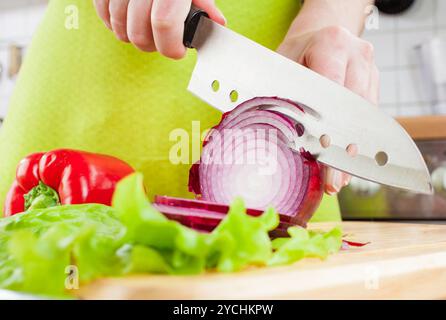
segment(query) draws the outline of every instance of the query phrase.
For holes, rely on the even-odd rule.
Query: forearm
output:
[[[318,30],[330,26],[340,26],[350,30],[354,35],[359,35],[363,32],[364,24],[367,14],[366,7],[374,3],[374,0],[305,0],[304,4],[299,14],[290,27],[288,35],[295,35]]]

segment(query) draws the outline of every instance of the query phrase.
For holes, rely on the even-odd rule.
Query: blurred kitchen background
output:
[[[344,219],[363,219],[446,220],[446,214],[446,6],[446,0],[377,0],[376,3],[381,12],[372,12],[369,17],[363,37],[374,45],[377,64],[380,70],[381,82],[381,100],[380,107],[399,121],[412,136],[422,153],[432,177],[434,195],[421,195],[382,186],[353,177],[351,184],[341,192],[339,196],[341,209]]]
[[[441,40],[446,41],[446,0],[417,0],[400,2],[409,4],[413,2],[407,10],[397,14],[380,14],[378,23],[379,29],[368,28],[362,37],[374,44],[377,64],[381,73],[381,106],[385,111],[394,116],[415,116],[436,113],[446,113],[445,103],[446,99],[446,56],[446,46],[445,42],[438,44]],[[434,85],[429,77],[431,63],[437,63],[433,67],[437,69],[443,68],[443,92],[438,92],[438,97],[433,93],[434,89],[428,85]],[[392,11],[392,6],[386,7],[386,3],[390,4],[396,1],[379,1],[385,9]],[[441,61],[433,61],[436,53],[442,57]],[[373,27],[372,21],[369,27]],[[371,15],[370,19],[374,19]]]
[[[26,52],[26,48],[30,42],[33,34],[42,18],[45,11],[47,1],[43,0],[0,0],[0,119],[2,120],[6,115],[9,98],[14,86],[16,75],[19,69],[23,56]]]
[[[363,38],[374,44],[377,63],[381,73],[381,108],[402,123],[416,141],[422,151],[433,177],[436,196],[422,196],[383,187],[363,180],[353,179],[350,187],[341,193],[340,198],[341,209],[345,218],[376,219],[398,218],[405,219],[446,219],[446,53],[446,0],[376,0],[381,12],[373,11],[369,17]],[[17,73],[33,34],[43,16],[47,1],[43,0],[0,0],[0,122],[7,115],[9,97],[13,89]]]

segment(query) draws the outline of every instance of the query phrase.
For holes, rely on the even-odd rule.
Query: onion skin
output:
[[[318,163],[310,153],[302,149],[300,153],[292,152],[287,145],[296,136],[302,136],[303,126],[284,116],[271,111],[260,109],[266,105],[275,105],[305,112],[298,104],[292,101],[275,97],[259,97],[247,101],[241,104],[232,111],[223,115],[220,123],[211,130],[203,145],[202,159],[191,167],[189,178],[189,189],[200,200],[228,205],[234,200],[235,192],[244,199],[248,207],[261,211],[273,206],[281,215],[281,222],[291,225],[299,225],[305,227],[320,204],[323,194],[323,175],[324,167]],[[270,145],[277,147],[276,163],[278,167],[270,177],[262,178],[257,169],[256,174],[249,175],[252,170],[252,164],[217,163],[209,162],[209,159],[213,160],[218,159],[218,155],[225,154],[230,150],[235,152],[238,145],[234,144],[233,149],[229,149],[226,144],[219,141],[227,138],[223,133],[229,130],[254,130],[265,129],[274,129],[277,134],[276,140],[271,140],[269,135],[265,138],[260,139],[257,135],[246,137],[247,141],[255,141],[255,149],[260,144],[258,140],[268,142],[268,147],[263,147],[262,152],[268,152],[264,161],[267,162],[272,153]],[[250,152],[248,147],[243,146],[243,151]],[[236,154],[235,160],[245,155]],[[259,189],[262,193],[256,196]],[[228,136],[232,138],[231,132]]]
[[[324,192],[324,178],[325,167],[321,165],[314,159],[312,155],[307,152],[303,157],[308,157],[306,164],[311,167],[310,171],[314,173],[314,174],[310,180],[305,201],[303,201],[302,205],[298,213],[299,219],[304,222],[298,225],[306,227],[306,223],[310,220],[313,215],[318,208],[322,200]]]
[[[200,167],[199,163],[194,163],[196,164],[193,164],[189,172],[189,176],[188,187],[189,192],[192,192],[197,195],[201,194],[201,189],[199,173]]]

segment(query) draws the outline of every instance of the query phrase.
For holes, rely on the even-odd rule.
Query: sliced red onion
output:
[[[224,219],[229,210],[229,206],[220,204],[197,200],[177,198],[164,196],[156,196],[153,205],[157,210],[165,215],[170,219],[180,222],[182,224],[197,230],[210,232]],[[292,226],[290,223],[284,222],[281,222],[275,235],[280,233],[287,237],[287,229]],[[252,209],[247,209],[247,213],[252,216],[257,216],[262,215],[263,211]]]
[[[299,105],[291,101],[275,97],[260,97],[242,103],[232,111],[224,115],[219,125],[211,130],[203,146],[203,150],[200,162],[192,166],[190,173],[189,189],[196,194],[199,199],[211,203],[218,203],[228,205],[237,197],[243,198],[247,207],[263,212],[266,208],[271,206],[281,213],[281,221],[305,226],[320,203],[323,193],[323,167],[307,152],[303,150],[299,153],[293,152],[288,146],[296,135],[301,136],[305,128],[301,125],[278,113],[261,109],[265,106],[277,106],[305,112]]]
[[[162,213],[167,217],[172,220],[178,221],[180,223],[186,226],[194,229],[200,231],[210,232],[217,227],[224,217],[222,214],[210,211],[193,209],[189,208],[171,206],[159,204],[154,204],[155,209]]]
[[[228,205],[205,201],[200,200],[188,199],[172,197],[164,196],[155,196],[154,204],[178,207],[194,209],[198,209],[216,212],[224,215],[228,213],[229,209]],[[247,209],[247,213],[252,216],[260,216],[264,211],[253,209]]]

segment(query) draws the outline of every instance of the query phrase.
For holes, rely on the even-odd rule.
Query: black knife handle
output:
[[[184,45],[189,48],[193,48],[192,43],[195,34],[200,20],[203,16],[208,18],[209,16],[207,13],[200,9],[194,6],[192,6],[185,23],[183,42]]]

